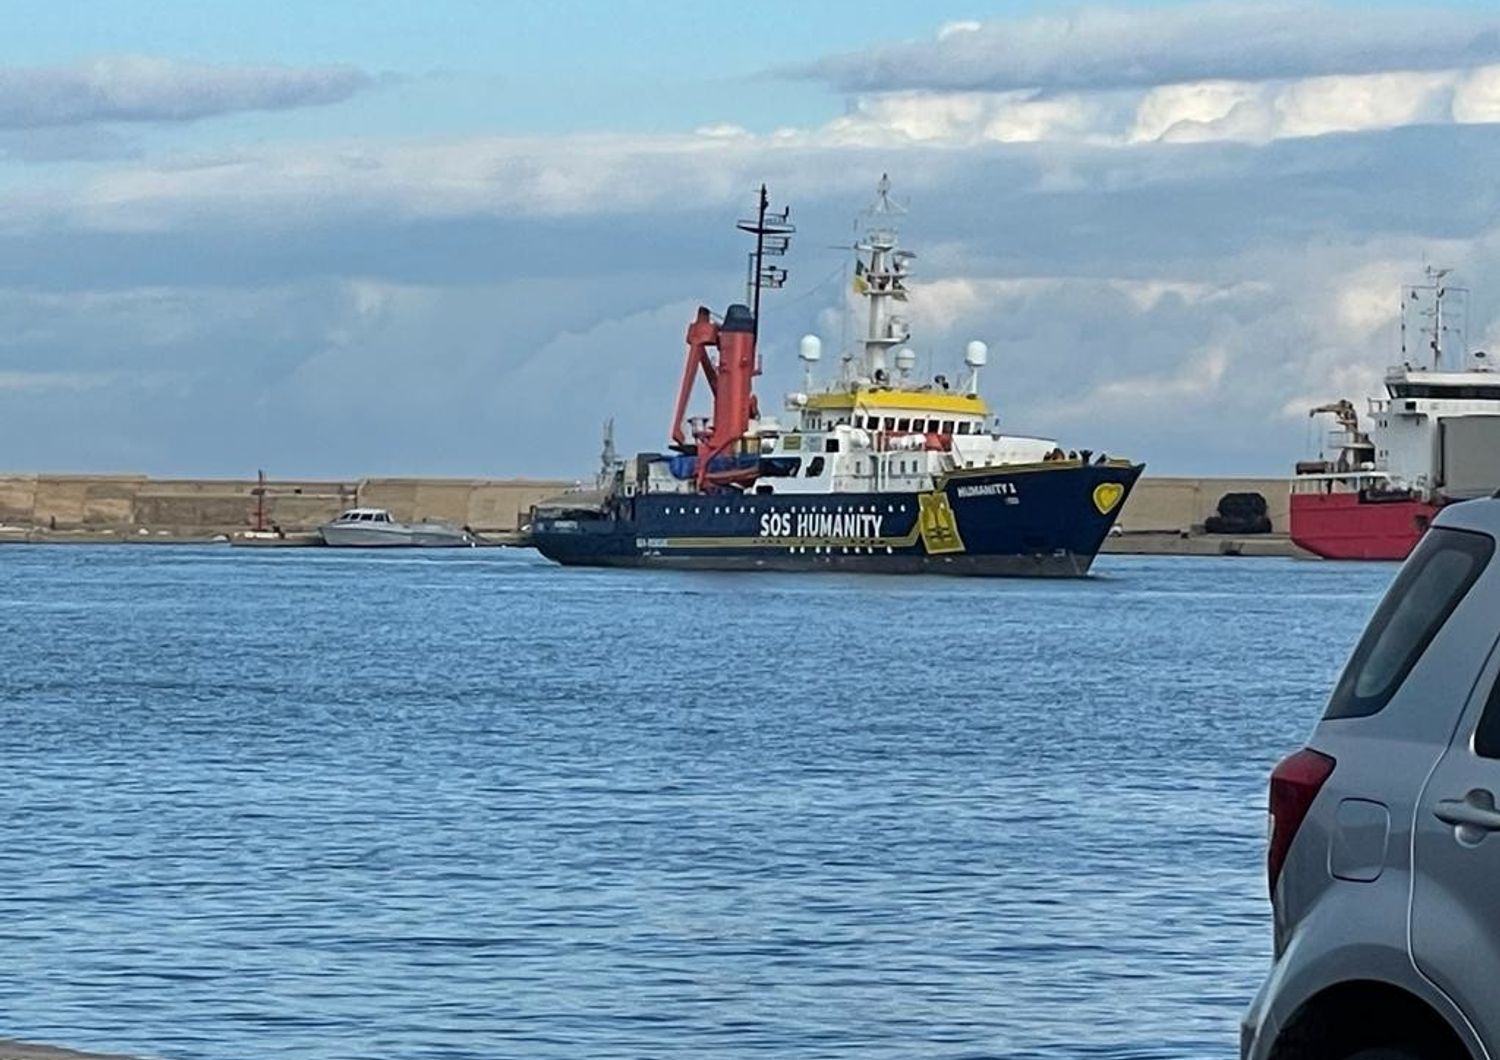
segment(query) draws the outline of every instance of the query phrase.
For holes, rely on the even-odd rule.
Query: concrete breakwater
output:
[[[267,480],[263,485],[254,479],[161,479],[142,475],[0,474],[0,536],[33,540],[194,540],[248,532],[260,521],[295,538],[308,534],[349,506],[385,507],[400,521],[444,520],[486,535],[507,535],[524,525],[532,505],[575,486],[571,481],[542,479],[369,478],[356,480]],[[1143,477],[1118,519],[1121,531],[1106,547],[1113,552],[1294,554],[1287,538],[1289,482],[1283,478]],[[1227,539],[1202,533],[1205,523],[1228,493],[1260,493],[1265,499],[1273,533]]]
[[[352,481],[320,480],[268,480],[262,485],[254,479],[160,479],[131,475],[0,474],[0,527],[71,535],[80,533],[195,537],[236,534],[255,528],[262,515],[266,528],[277,527],[290,534],[311,532],[349,506],[385,507],[399,520],[443,520],[484,533],[513,531],[524,523],[531,506],[574,485],[568,481],[521,479],[371,478]]]
[[[1118,533],[1107,540],[1103,550],[1108,553],[1271,556],[1310,556],[1289,540],[1290,479],[1226,477],[1146,477],[1139,481],[1121,513],[1117,525]],[[1272,532],[1261,534],[1208,534],[1204,526],[1218,512],[1220,501],[1228,494],[1259,494],[1265,501]]]

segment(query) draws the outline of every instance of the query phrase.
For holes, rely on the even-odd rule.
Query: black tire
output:
[[[1438,1060],[1438,1058],[1422,1053],[1411,1051],[1406,1047],[1379,1047],[1362,1049],[1356,1052],[1343,1056],[1340,1060]]]

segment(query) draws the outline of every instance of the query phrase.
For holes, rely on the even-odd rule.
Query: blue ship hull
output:
[[[892,573],[936,573],[997,576],[1085,576],[1143,467],[1122,462],[1095,464],[1060,461],[951,472],[926,492],[809,494],[655,493],[613,497],[601,508],[570,507],[564,498],[539,507],[533,515],[532,540],[543,556],[566,565],[649,567],[713,570],[835,570]]]

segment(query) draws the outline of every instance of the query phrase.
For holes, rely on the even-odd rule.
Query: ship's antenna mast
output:
[[[867,220],[864,233],[856,242],[856,273],[854,287],[868,302],[862,373],[879,384],[889,380],[888,350],[905,342],[909,336],[904,320],[891,315],[886,303],[890,301],[906,302],[905,278],[915,255],[908,251],[898,250],[897,219],[907,211],[891,199],[889,176],[883,173],[878,184],[876,201],[863,213]]]
[[[599,474],[598,483],[601,489],[607,487],[612,480],[619,464],[614,437],[614,418],[610,417],[604,424],[601,454],[601,469]]]
[[[1430,345],[1434,369],[1439,368],[1442,354],[1442,338],[1444,333],[1443,316],[1443,304],[1446,293],[1441,281],[1451,270],[1447,269],[1435,270],[1429,267],[1427,271],[1430,282],[1434,289],[1433,327]]]
[[[1426,339],[1427,349],[1431,356],[1433,370],[1441,370],[1446,337],[1449,331],[1459,331],[1461,348],[1467,343],[1463,336],[1467,304],[1468,289],[1444,283],[1445,278],[1453,272],[1452,268],[1437,268],[1429,265],[1424,268],[1427,279],[1426,283],[1403,288],[1401,320],[1401,346],[1404,363],[1407,355],[1407,315],[1411,304],[1424,302],[1423,294],[1430,298],[1430,304],[1419,309],[1417,314],[1430,322],[1417,330]],[[1453,296],[1458,297],[1459,324],[1455,327],[1450,321],[1450,311],[1445,303]]]
[[[749,256],[747,272],[747,299],[750,303],[757,337],[760,320],[760,302],[762,289],[779,289],[784,286],[789,272],[783,267],[765,264],[764,258],[784,256],[789,249],[790,239],[796,228],[789,220],[789,206],[777,212],[770,211],[767,187],[763,183],[759,189],[758,212],[754,219],[743,219],[736,224],[738,229],[756,235],[756,248]]]

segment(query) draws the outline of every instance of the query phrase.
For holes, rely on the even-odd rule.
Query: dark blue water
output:
[[[1262,870],[1266,771],[1310,729],[1335,672],[1394,567],[1264,560],[1107,558],[1085,583],[566,571],[502,550],[416,555],[12,546],[0,551],[0,1034],[176,1058],[847,1057],[1183,1058],[1233,1055],[1237,1018],[1263,973],[1270,940]]]

